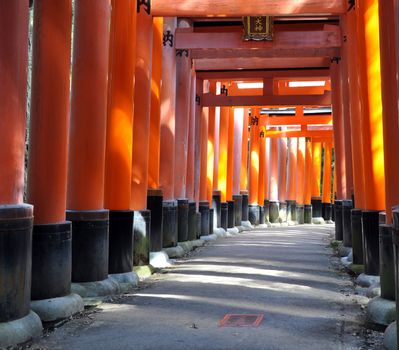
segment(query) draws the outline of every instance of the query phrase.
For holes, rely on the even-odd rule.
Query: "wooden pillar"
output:
[[[221,107],[220,121],[220,125],[219,152],[219,158],[218,181],[218,187],[221,192],[221,201],[226,203],[227,199],[227,179],[228,157],[228,147],[229,125],[229,107]]]
[[[269,201],[270,197],[270,180],[269,182],[270,176],[270,143],[271,139],[266,137],[265,142],[265,162],[264,181],[264,199]]]
[[[279,191],[278,198],[279,202],[285,202],[287,198],[286,199],[287,189],[287,138],[280,138],[278,142],[278,146],[279,150],[278,149],[279,164],[278,177],[279,181],[278,186],[278,193]]]
[[[326,142],[324,145],[324,156],[323,179],[322,203],[331,203],[331,198],[332,176],[332,146],[331,142]]]
[[[220,107],[215,107],[215,124],[214,145],[214,151],[213,182],[213,188],[214,190],[218,190],[218,177],[219,165],[219,149],[220,127],[220,115],[221,111]],[[216,83],[216,94],[219,94],[220,90],[220,83]]]
[[[186,188],[186,194],[187,198],[191,201],[195,201],[194,184],[195,153],[196,135],[196,103],[196,78],[194,69],[192,69],[190,76],[190,94],[189,117],[189,124],[188,147],[187,167]]]
[[[265,183],[266,161],[266,140],[265,133],[261,131],[260,130],[259,149],[259,170],[258,191],[258,204],[263,207],[264,206],[265,194]]]
[[[307,205],[311,205],[312,189],[312,180],[313,172],[312,165],[313,161],[312,154],[312,143],[311,139],[306,139],[306,145],[305,166],[305,183],[304,204]]]
[[[161,91],[162,67],[163,33],[163,17],[153,17],[153,36],[152,69],[151,92],[151,106],[150,113],[151,111],[150,132],[149,154],[148,175],[148,187],[152,189],[157,189],[160,185],[159,177],[160,157],[160,121],[161,101],[160,97]]]
[[[163,51],[163,65],[162,74],[161,97],[161,120],[160,143],[160,187],[163,191],[165,201],[174,199],[174,183],[175,151],[175,112],[176,90],[176,55],[174,45],[174,37],[177,21],[174,17],[164,18]]]
[[[345,156],[344,111],[343,100],[341,64],[337,58],[338,61],[332,61],[331,66],[332,106],[334,133],[335,155],[335,165],[337,173],[337,199],[343,199],[348,197],[347,188],[346,169]],[[317,154],[313,161],[317,160]]]
[[[244,108],[234,108],[234,161],[233,168],[234,166],[233,177],[233,195],[240,195],[240,181],[242,161],[242,154],[243,134],[244,126],[247,122],[245,115]]]
[[[104,199],[105,207],[111,210],[129,210],[131,206],[131,187],[132,165],[134,96],[134,82],[136,51],[136,9],[130,0],[112,0],[113,9],[112,11],[111,26],[110,57],[108,91],[108,105],[107,128],[105,187],[105,194]]]
[[[313,173],[312,180],[312,187],[311,196],[314,197],[320,197],[321,175],[321,159],[322,147],[321,142],[312,142],[312,175]]]
[[[232,201],[233,197],[233,173],[234,157],[235,159],[234,152],[234,127],[235,129],[234,120],[234,108],[230,106],[229,111],[228,134],[228,157],[227,168],[226,191],[226,195],[227,201]]]
[[[299,139],[298,137],[297,150],[297,165],[296,174],[297,172],[296,179],[296,200],[297,204],[302,205],[304,205],[304,197],[305,191],[304,193],[305,185],[305,160],[306,144],[306,140],[304,137],[300,137]]]
[[[210,107],[209,110],[208,133],[207,141],[208,139],[207,159],[207,202],[212,203],[214,184],[213,184],[215,169],[214,171],[215,163],[215,151],[216,145],[215,141],[216,129],[216,107]],[[216,82],[212,82],[210,85],[210,93],[216,93]]]
[[[397,66],[398,58],[398,47],[394,45],[397,39],[392,40],[392,28],[395,28],[395,22],[397,22],[396,11],[393,1],[379,1],[379,19],[380,41],[381,74],[382,92],[382,110],[384,141],[385,186],[386,194],[386,224],[392,224],[392,206],[399,204],[399,152],[397,151],[399,148],[399,123],[398,118],[399,112],[397,100],[398,98],[398,82],[397,78],[398,70]],[[391,71],[396,71],[396,74]]]
[[[381,79],[380,72],[379,35],[378,6],[378,0],[367,0],[357,4],[358,22],[358,32],[359,54],[363,59],[359,60],[360,66],[361,88],[361,98],[365,103],[362,124],[364,130],[362,142],[363,142],[365,193],[365,209],[370,210],[385,210],[385,187],[384,164],[384,149],[382,123]]]
[[[290,138],[288,142],[288,169],[287,174],[288,172],[287,179],[287,200],[292,201],[296,201],[297,195],[296,177],[297,169],[297,154],[298,142],[298,138]]]
[[[260,145],[259,124],[259,115],[260,113],[259,108],[252,108],[251,112],[250,135],[250,157],[249,180],[249,205],[258,205],[258,192],[259,170],[259,149]]]
[[[208,149],[208,136],[209,114],[209,107],[201,107],[200,111],[200,138],[199,142],[200,152],[200,185],[199,200],[204,202],[208,202],[207,181]],[[209,92],[209,81],[205,80],[203,83],[203,93]]]
[[[278,139],[276,138],[271,138],[270,141],[270,174],[269,189],[270,193],[269,197],[270,201],[277,202],[278,200],[278,195],[279,175],[278,171],[279,165],[279,161],[278,156],[279,158],[278,149]]]
[[[1,171],[0,204],[22,204],[24,189],[24,165],[25,143],[27,72],[29,7],[27,1],[21,0],[12,1],[4,0],[0,2],[0,117],[0,167]]]
[[[242,136],[242,156],[241,161],[240,184],[240,188],[243,192],[244,191],[248,190],[248,141],[249,133],[248,128],[249,112],[249,108],[244,108],[244,120]]]
[[[71,27],[72,5],[70,0],[63,0],[56,3],[50,0],[43,0],[35,4],[33,51],[32,84],[29,154],[28,177],[28,192],[27,201],[35,206],[35,224],[44,224],[65,222],[66,200],[69,114],[70,90]],[[2,171],[9,170],[2,167]],[[0,119],[6,118],[1,115]],[[53,55],[54,51],[58,55]]]

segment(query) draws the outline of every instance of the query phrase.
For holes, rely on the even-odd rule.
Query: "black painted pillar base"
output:
[[[304,205],[304,223],[307,224],[312,224],[312,205]]]
[[[279,214],[280,203],[277,201],[269,201],[269,220],[271,224],[279,223]]]
[[[228,207],[228,228],[234,228],[235,226],[235,205],[234,201],[227,201]]]
[[[268,223],[270,222],[270,201],[267,199],[265,199],[264,202],[264,208],[265,222]]]
[[[150,251],[149,247],[150,243],[149,237],[151,224],[151,212],[148,210],[144,210],[140,211],[135,211],[134,216],[134,221],[133,230],[134,234],[133,255],[133,266],[144,266],[149,265],[149,255]]]
[[[241,191],[242,199],[242,221],[249,221],[249,198],[248,191]]]
[[[33,207],[29,205],[22,204],[20,205],[0,205],[0,306],[0,323],[7,322],[26,317],[30,311],[31,283],[32,245]]]
[[[72,221],[72,282],[79,283],[102,281],[108,278],[109,244],[109,210],[79,211],[67,210],[66,215],[67,220]]]
[[[150,252],[158,252],[162,250],[163,246],[163,192],[159,189],[148,189],[147,194],[147,209],[151,211],[151,220],[150,243]]]
[[[178,204],[178,242],[186,242],[188,239],[188,219],[189,203],[188,199],[179,199],[177,200]]]
[[[304,205],[298,204],[296,206],[296,222],[301,225],[305,224],[304,223]]]
[[[226,202],[222,202],[221,205],[221,227],[226,230],[227,230],[228,226],[228,203]]]
[[[287,221],[290,222],[295,222],[297,221],[296,214],[296,205],[297,205],[295,200],[288,200],[286,201],[287,205]]]
[[[34,225],[32,239],[32,277],[31,296],[32,300],[40,300],[68,296],[71,292],[72,252],[72,243],[71,222],[66,222],[52,224]]]
[[[199,203],[199,211],[201,214],[201,236],[208,236],[209,234],[209,216],[210,214],[209,209],[210,207],[208,202],[207,201],[203,201]]]
[[[351,224],[352,240],[353,262],[354,265],[363,265],[363,250],[362,227],[362,211],[359,209],[351,209]]]
[[[197,221],[196,202],[194,201],[190,201],[189,203],[188,216],[188,241],[192,241],[197,239]]]
[[[202,216],[200,212],[197,212],[196,215],[196,238],[198,239],[200,238],[202,234],[201,235],[202,229]]]
[[[365,275],[371,275],[378,276],[380,271],[379,268],[379,212],[371,210],[369,211],[362,211],[362,221],[363,243],[363,258],[365,270]]]
[[[335,200],[334,207],[335,205],[335,240],[340,241],[344,240],[343,239],[343,201],[341,200]]]
[[[235,218],[235,226],[241,226],[242,220],[242,195],[233,195],[234,204]]]
[[[214,210],[215,209],[211,208],[209,210],[209,235],[212,235],[214,232]]]
[[[343,237],[343,245],[346,247],[352,247],[352,239],[351,220],[351,216],[352,204],[352,200],[343,200],[342,203],[342,215]]]
[[[322,203],[322,216],[325,221],[332,221],[332,204],[330,203]]]
[[[215,227],[221,227],[221,191],[217,190],[215,190],[214,189],[213,194],[212,206],[214,210],[213,218]]]
[[[332,212],[331,213],[332,221],[335,222],[335,203],[333,203],[332,206]]]
[[[279,204],[279,221],[282,223],[286,223],[287,221],[287,203],[285,202],[280,201]]]
[[[264,206],[261,206],[260,204],[259,209],[259,224],[261,225],[265,225],[265,219]]]
[[[109,211],[109,251],[108,274],[114,274],[129,273],[132,271],[133,263],[133,233],[134,211]]]
[[[395,280],[394,263],[393,244],[393,240],[392,236],[393,232],[393,228],[392,225],[380,224],[379,235],[380,272],[381,297],[388,300],[395,301]]]
[[[312,212],[313,218],[318,218],[322,217],[322,201],[321,197],[312,197],[311,200],[311,202],[313,213]]]
[[[251,205],[253,204],[249,205],[249,219],[250,223],[254,226],[258,226],[259,224],[259,206],[255,204],[256,205]]]
[[[173,200],[167,200],[163,202],[163,248],[176,247],[178,242],[178,233],[177,210],[177,201]]]

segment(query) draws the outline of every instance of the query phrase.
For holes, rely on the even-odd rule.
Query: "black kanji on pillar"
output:
[[[259,125],[259,118],[256,116],[254,116],[250,118],[250,125],[252,126]]]
[[[151,0],[138,0],[137,3],[137,13],[140,13],[140,10],[141,6],[144,6],[147,13],[149,16],[151,13]]]
[[[170,32],[172,31],[168,30],[163,34],[163,46],[166,46],[168,43],[170,47],[174,47],[173,46],[174,35]]]
[[[179,57],[183,57],[183,54],[185,57],[189,57],[189,51],[186,49],[176,49],[176,56]]]

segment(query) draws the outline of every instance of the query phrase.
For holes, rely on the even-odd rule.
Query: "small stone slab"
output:
[[[395,321],[396,315],[396,305],[395,301],[386,300],[380,297],[374,297],[369,303],[367,309],[367,318],[368,322],[379,325],[386,326],[390,324]]]
[[[378,276],[373,276],[362,273],[357,277],[355,281],[359,286],[367,288],[375,284],[380,283],[380,277]]]
[[[383,340],[384,348],[387,350],[397,350],[397,326],[396,322],[392,323],[387,327],[387,328],[384,334],[384,342]]]

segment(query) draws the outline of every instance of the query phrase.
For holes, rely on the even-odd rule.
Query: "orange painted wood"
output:
[[[361,99],[365,102],[365,106],[362,116],[362,125],[364,129],[363,138],[363,142],[365,193],[365,209],[370,210],[385,210],[385,187],[384,164],[384,153],[382,121],[381,81],[380,70],[379,37],[378,4],[378,0],[367,0],[357,4],[358,22],[358,30],[359,54],[364,59],[360,60],[361,82]]]
[[[176,57],[175,48],[171,47],[167,44],[163,49],[163,65],[162,74],[161,97],[161,121],[160,144],[160,188],[163,190],[164,200],[170,200],[174,199],[174,175],[175,153],[175,112],[176,90]],[[174,34],[177,25],[176,18],[164,18],[164,33],[168,30]]]
[[[248,108],[244,108],[244,122],[243,126],[242,149],[241,167],[240,184],[240,190],[244,190],[242,191],[248,190],[248,149],[249,131],[248,126],[249,114],[249,110]]]
[[[133,134],[134,94],[134,80],[136,56],[136,4],[128,0],[112,0],[110,47],[110,54],[108,89],[107,141],[106,146],[106,157],[104,203],[106,208],[113,210],[128,210],[131,206],[131,188],[132,166]]]
[[[207,201],[212,204],[214,184],[213,183],[215,171],[214,169],[215,165],[216,143],[216,107],[209,107],[208,133],[207,140],[208,140],[207,153]],[[210,92],[216,93],[216,83],[214,82],[210,84]]]
[[[203,110],[201,103],[203,95],[204,85],[204,80],[200,79],[196,79],[195,84],[195,96],[194,101],[199,97],[199,101],[195,105],[195,133],[194,156],[194,169],[193,167],[194,175],[194,193],[195,201],[199,203],[200,199],[201,173],[202,166],[201,161],[202,140],[201,138],[202,126],[201,126]]]
[[[306,139],[303,137],[299,137],[297,145],[297,158],[296,181],[296,202],[301,205],[305,204],[305,163],[306,143]]]
[[[285,202],[287,198],[286,199],[287,191],[287,146],[288,148],[287,139],[285,138],[280,138],[278,141],[278,163],[279,161],[278,176],[279,180],[278,185],[278,198],[279,202]]]
[[[214,156],[213,177],[213,189],[216,190],[218,189],[218,182],[219,160],[219,148],[220,126],[220,107],[216,107],[215,110],[215,125],[214,146]]]
[[[194,185],[194,175],[195,161],[196,129],[196,103],[195,99],[196,95],[196,81],[195,70],[191,68],[190,81],[190,98],[189,121],[189,128],[188,147],[187,166],[186,189],[186,195],[189,200],[193,201],[195,200]]]
[[[334,124],[335,163],[335,165],[337,176],[337,198],[340,199],[348,198],[346,171],[346,163],[344,125],[344,112],[342,90],[342,76],[341,72],[342,64],[333,62],[331,65],[332,97],[332,108]]]
[[[182,56],[176,56],[176,90],[176,128],[175,151],[175,179],[174,190],[175,198],[186,198],[187,159],[188,141],[189,112],[190,104],[190,86],[191,64],[191,59],[183,54]],[[178,26],[184,26],[189,25],[187,21],[181,20]]]
[[[69,143],[68,191],[67,200],[67,208],[71,210],[98,210],[104,207],[105,148],[106,144],[107,98],[109,54],[109,38],[111,5],[109,0],[89,0],[75,3],[73,64],[72,71],[72,84],[71,115]]]
[[[150,126],[149,161],[148,168],[148,187],[152,189],[157,189],[160,185],[159,178],[160,156],[160,119],[161,103],[160,96],[161,90],[162,68],[163,33],[163,17],[153,17],[153,40],[152,69],[151,92],[151,107],[150,111],[151,115]]]
[[[291,137],[288,141],[288,154],[287,177],[287,200],[297,200],[297,181],[296,177],[297,175],[297,167],[298,139],[297,137]]]
[[[270,140],[270,158],[269,162],[270,166],[269,191],[269,201],[278,201],[279,191],[279,154],[278,139],[274,138]]]
[[[318,15],[322,14],[329,15],[343,13],[347,10],[347,2],[343,0],[332,0],[328,1],[320,0],[302,0],[294,2],[290,0],[254,0],[250,2],[243,2],[239,0],[222,0],[217,2],[209,0],[180,0],[172,2],[166,2],[163,0],[152,0],[153,15],[158,16],[178,16],[183,17],[187,16],[208,17],[236,17],[253,15],[262,15],[266,14],[275,15],[297,15],[302,14],[311,15],[315,14]]]
[[[249,165],[249,204],[258,205],[258,193],[259,171],[259,158],[260,144],[259,125],[250,125],[250,151],[249,158],[250,156]],[[260,113],[259,108],[253,107],[251,110],[251,117],[258,117],[259,119]]]
[[[132,159],[131,199],[131,209],[138,211],[145,210],[147,206],[148,172],[150,132],[150,122],[151,116],[150,112],[151,98],[152,55],[153,22],[152,16],[142,10],[137,14],[136,45],[134,104],[133,148]]]
[[[292,116],[285,117],[287,116],[278,116],[272,117],[266,116],[262,116],[262,124],[270,126],[276,126],[299,125],[306,125],[319,124],[332,125],[332,119],[333,119],[331,115],[310,115],[306,116],[298,117]]]
[[[399,124],[398,117],[399,113],[397,100],[398,100],[398,73],[397,62],[399,57],[398,46],[394,44],[398,35],[395,32],[395,40],[392,40],[392,28],[395,28],[395,22],[397,22],[395,5],[396,1],[391,0],[387,1],[379,1],[379,21],[381,57],[381,73],[383,114],[382,115],[383,119],[385,174],[386,206],[386,220],[387,224],[392,224],[392,213],[391,208],[395,205],[399,204],[399,151]]]
[[[220,125],[219,148],[218,187],[221,192],[221,198],[222,202],[226,202],[227,194],[227,180],[228,158],[228,151],[229,129],[229,107],[222,107],[220,115]]]
[[[261,137],[259,141],[259,170],[258,191],[258,203],[261,207],[262,206],[264,205],[265,195],[265,184],[266,162],[266,139],[265,137]]]
[[[242,153],[243,135],[243,131],[244,125],[247,121],[245,114],[244,108],[234,108],[234,147],[233,154],[234,158],[233,165],[233,187],[232,191],[233,195],[239,195],[241,190],[240,185],[240,180],[242,161]]]
[[[209,58],[195,59],[195,65],[198,70],[214,71],[217,70],[230,70],[263,69],[282,69],[286,67],[295,68],[320,67],[324,67],[328,65],[330,59],[327,57],[299,57],[281,58],[277,57],[271,58],[254,57],[244,58],[239,57],[237,58]]]
[[[32,90],[31,101],[28,177],[28,192],[27,201],[35,206],[35,224],[44,224],[61,222],[65,221],[67,175],[70,88],[70,75],[72,12],[72,0],[64,0],[56,2],[49,0],[43,0],[35,4],[33,42]]]
[[[209,112],[209,107],[202,107],[200,115],[201,120],[200,143],[199,145],[200,149],[200,184],[199,201],[208,201],[208,178],[207,174],[208,162],[208,134]]]
[[[332,130],[324,130],[302,131],[296,131],[292,130],[280,131],[267,130],[269,131],[266,131],[266,137],[275,138],[297,137],[311,137],[330,138],[334,135]]]
[[[324,156],[323,177],[322,202],[325,203],[331,203],[331,198],[332,176],[332,147],[331,143],[325,143],[324,146]]]
[[[234,162],[235,157],[234,152],[234,108],[229,108],[229,113],[228,136],[228,153],[227,176],[227,186],[226,195],[227,201],[231,201],[233,198],[233,184]]]
[[[203,94],[202,104],[204,107],[221,106],[297,106],[331,106],[331,93],[327,92],[323,95],[296,95],[274,96],[228,96],[222,95],[218,96],[211,94]]]
[[[321,179],[321,164],[322,148],[322,144],[319,142],[313,142],[312,145],[312,182],[311,197],[320,197],[321,191],[320,193]]]
[[[306,205],[310,205],[311,203],[312,191],[312,179],[313,173],[312,164],[313,160],[312,153],[312,143],[311,139],[306,139],[306,143],[305,162],[305,179],[304,200],[304,204]]]
[[[269,199],[270,197],[270,142],[271,138],[265,138],[266,142],[265,149],[265,161],[264,182],[264,199]]]
[[[0,1],[0,126],[0,183],[0,204],[19,204],[23,203],[24,185],[24,165],[25,143],[26,111],[27,71],[28,43],[29,5],[25,0],[6,1]]]

